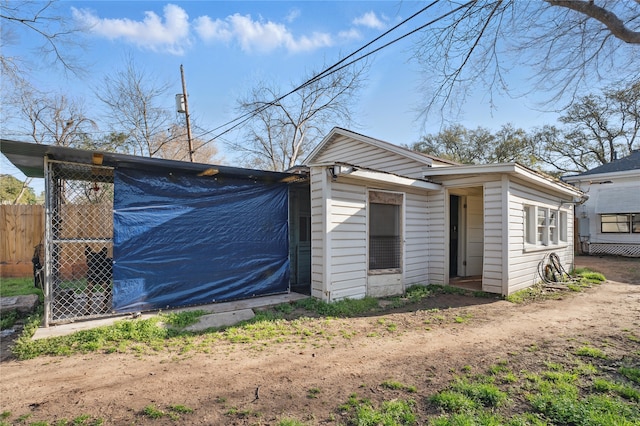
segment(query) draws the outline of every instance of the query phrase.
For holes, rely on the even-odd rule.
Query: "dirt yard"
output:
[[[561,299],[521,305],[500,300],[447,295],[429,299],[420,306],[375,316],[326,321],[326,334],[303,341],[269,342],[265,345],[219,343],[208,348],[208,353],[198,349],[179,354],[168,350],[150,354],[125,353],[76,355],[68,357],[47,357],[26,361],[11,360],[0,363],[0,385],[1,411],[10,412],[13,418],[29,415],[28,422],[43,420],[51,423],[84,415],[105,419],[105,424],[128,424],[277,425],[282,418],[292,418],[310,424],[334,425],[340,422],[339,405],[344,404],[352,393],[378,402],[399,397],[397,392],[380,386],[386,379],[417,387],[413,398],[421,400],[445,387],[456,373],[466,368],[480,373],[504,359],[514,371],[535,371],[545,361],[562,359],[584,343],[605,348],[613,357],[640,351],[638,340],[621,338],[625,332],[640,336],[640,260],[588,257],[577,258],[577,265],[603,272],[610,281],[581,293],[572,293]],[[182,404],[195,411],[177,422],[166,417],[154,420],[139,414],[150,403],[160,408]],[[440,308],[435,317],[432,308]]]

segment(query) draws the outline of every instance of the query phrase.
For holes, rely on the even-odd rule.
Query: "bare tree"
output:
[[[488,94],[491,104],[496,93],[518,95],[534,91],[547,93],[549,103],[567,95],[574,97],[585,85],[614,76],[617,81],[638,81],[640,76],[637,70],[640,57],[640,1],[595,0],[548,0],[542,1],[486,0],[468,2],[461,6],[457,3],[447,2],[439,21],[425,29],[415,47],[414,57],[423,66],[428,99],[422,112],[426,114],[438,107],[443,114],[448,107],[455,112],[468,94],[477,89]],[[518,65],[523,65],[522,69],[531,69],[533,84],[529,87],[513,86],[509,84],[509,74]]]
[[[169,84],[160,82],[152,75],[137,67],[132,57],[128,57],[125,69],[104,77],[103,86],[95,90],[97,98],[101,100],[107,108],[107,115],[106,120],[114,133],[120,133],[128,136],[128,143],[123,145],[126,151],[133,154],[151,157],[157,156],[163,145],[168,139],[163,142],[159,138],[172,124],[171,108],[165,107],[166,101],[174,98],[168,95]]]
[[[367,64],[343,68],[320,79],[309,79],[310,83],[293,92],[290,96],[281,99],[281,88],[263,82],[255,87],[247,97],[238,100],[238,112],[252,117],[244,134],[243,143],[231,143],[232,148],[244,155],[245,163],[250,166],[271,170],[282,171],[294,166],[320,139],[330,127],[337,125],[347,125],[352,122],[351,110],[364,79]]]
[[[57,2],[53,1],[5,1],[0,2],[0,50],[5,51],[7,47],[18,42],[21,33],[25,30],[39,36],[41,42],[39,59],[46,58],[52,58],[54,62],[61,64],[63,68],[77,74],[82,72],[82,68],[77,58],[71,55],[74,47],[79,47],[77,33],[81,31],[70,18],[58,14],[56,10]],[[22,58],[15,56],[8,56],[3,53],[0,57],[1,72],[5,76],[16,73],[20,70],[24,73],[24,63],[19,63]]]
[[[594,167],[604,164],[631,153],[640,143],[640,81],[620,89],[607,89],[600,95],[590,94],[581,98],[568,109],[559,119],[563,127],[546,126],[534,133],[534,142],[539,147],[538,158],[562,172],[582,172]]]
[[[88,134],[97,129],[96,123],[91,119],[87,117],[82,101],[70,98],[63,95],[50,96],[46,94],[30,91],[24,91],[20,99],[20,110],[23,116],[27,121],[29,126],[26,131],[34,142],[40,144],[49,144],[72,147],[81,147]]]

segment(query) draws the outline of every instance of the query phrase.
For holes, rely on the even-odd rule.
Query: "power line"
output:
[[[317,81],[351,65],[417,32],[472,4],[477,0],[472,0],[415,29],[356,59],[340,67],[337,67],[349,58],[360,52],[398,28],[426,11],[439,2],[441,0],[435,0],[431,3],[399,23],[337,62],[285,94],[269,102],[265,101],[263,105],[215,128],[203,133],[198,136],[199,138],[237,122],[236,124],[210,139],[205,142],[205,144],[210,142],[231,131],[249,120],[266,109],[278,103],[283,99]]]

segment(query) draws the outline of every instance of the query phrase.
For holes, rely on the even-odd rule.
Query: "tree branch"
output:
[[[640,44],[640,32],[634,31],[626,27],[623,21],[616,14],[596,5],[591,1],[561,0],[544,0],[549,4],[553,6],[558,6],[573,10],[583,14],[598,21],[607,27],[615,37],[627,43],[634,44]]]

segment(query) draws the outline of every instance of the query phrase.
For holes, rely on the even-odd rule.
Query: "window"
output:
[[[561,242],[567,242],[568,236],[568,219],[567,212],[549,208],[529,205],[525,207],[525,240],[528,245],[542,246],[557,245]]]
[[[601,214],[601,233],[640,233],[640,213],[633,214]]]
[[[562,242],[567,242],[568,240],[568,225],[567,212],[563,211],[559,211],[559,221],[558,225],[559,229],[559,240]]]
[[[536,244],[541,245],[548,245],[548,240],[546,231],[547,227],[547,219],[548,209],[542,208],[537,208],[537,231]]]
[[[375,191],[371,191],[369,197],[369,270],[394,269],[400,269],[401,265],[401,214],[402,194],[390,193]]]

